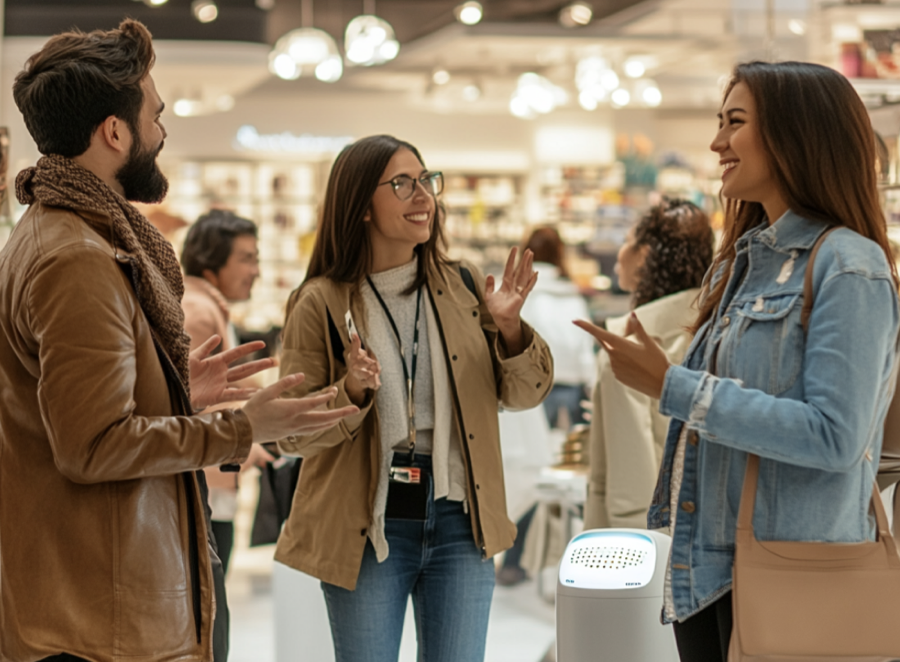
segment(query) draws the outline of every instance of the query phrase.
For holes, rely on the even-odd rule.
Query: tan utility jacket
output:
[[[474,542],[487,559],[512,545],[517,530],[507,514],[498,425],[498,408],[525,409],[539,405],[552,385],[552,358],[546,343],[524,323],[527,347],[521,355],[506,359],[496,327],[483,301],[468,290],[455,265],[442,274],[429,273],[428,290],[441,333],[466,469]],[[358,414],[325,432],[278,443],[283,452],[305,457],[289,518],[279,539],[275,557],[280,562],[332,584],[352,590],[356,584],[373,512],[381,457],[378,416],[370,397]],[[342,359],[345,346],[349,345],[344,313],[351,308],[355,323],[365,319],[360,297],[352,286],[320,278],[305,284],[285,328],[281,373],[305,372],[306,380],[291,395],[300,395],[335,384],[339,392],[331,406],[340,407],[351,403],[343,386],[347,371]],[[484,278],[475,266],[462,264],[473,276],[475,291],[484,292]]]
[[[130,280],[131,260],[72,212],[35,204],[25,213],[0,255],[0,555],[0,661],[32,662],[64,651],[93,662],[162,662],[212,659],[212,628],[215,606],[204,513],[195,470],[248,454],[252,431],[244,413],[227,411],[191,417],[172,415],[190,406],[166,357],[159,354]]]

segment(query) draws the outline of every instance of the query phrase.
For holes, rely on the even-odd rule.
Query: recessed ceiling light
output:
[[[191,7],[192,13],[197,20],[202,23],[209,23],[215,21],[218,16],[218,8],[214,0],[193,0]]]
[[[587,25],[591,22],[593,15],[593,10],[590,4],[586,2],[575,2],[568,5],[561,10],[559,16],[560,23],[565,27],[573,28]]]
[[[478,1],[470,0],[459,5],[454,9],[454,13],[458,21],[466,25],[474,25],[480,22],[483,16],[483,7]]]

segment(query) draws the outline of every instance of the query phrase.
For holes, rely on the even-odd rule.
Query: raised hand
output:
[[[381,385],[380,377],[381,369],[380,364],[371,352],[363,349],[359,335],[354,333],[350,347],[343,353],[348,372],[345,382],[345,389],[351,401],[359,405],[363,404],[366,390],[377,390]]]
[[[328,409],[324,406],[337,395],[337,389],[333,387],[301,398],[278,398],[282,393],[302,383],[305,378],[301,372],[283,378],[274,384],[259,391],[244,405],[243,411],[249,419],[253,432],[253,441],[259,443],[274,441],[292,436],[307,435],[328,429],[339,423],[342,419],[359,412],[358,407],[352,405],[337,409]]]
[[[647,333],[634,313],[632,313],[626,327],[626,335],[634,335],[635,340],[619,336],[584,320],[575,320],[574,324],[594,336],[609,355],[610,364],[616,379],[623,384],[655,399],[660,399],[666,374],[670,366],[667,356],[655,340]]]
[[[495,292],[495,278],[491,275],[487,276],[485,284],[484,301],[502,336],[510,355],[517,355],[524,350],[524,337],[522,332],[520,314],[523,304],[537,282],[538,274],[533,268],[533,254],[530,249],[526,249],[521,260],[516,266],[517,247],[512,247],[504,271],[500,288]]]
[[[209,355],[221,342],[219,335],[214,335],[190,353],[190,381],[192,405],[196,410],[223,403],[246,400],[259,390],[258,388],[232,386],[237,382],[275,365],[274,359],[270,358],[254,361],[234,367],[230,367],[233,362],[265,347],[265,343],[261,341],[247,343],[212,356]]]

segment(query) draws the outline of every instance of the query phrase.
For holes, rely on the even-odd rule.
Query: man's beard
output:
[[[157,165],[156,158],[163,146],[162,142],[156,151],[144,150],[138,132],[132,131],[135,138],[130,149],[127,160],[116,173],[115,177],[124,190],[124,197],[129,201],[152,204],[161,202],[166,196],[168,189],[168,181]]]

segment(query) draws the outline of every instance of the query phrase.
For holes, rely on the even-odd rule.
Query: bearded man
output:
[[[215,337],[191,354],[181,306],[183,283],[173,246],[127,201],[158,202],[166,195],[167,181],[155,163],[166,136],[160,117],[164,107],[150,75],[154,57],[150,33],[138,22],[125,20],[117,30],[58,34],[32,56],[14,82],[14,98],[43,157],[16,180],[17,199],[30,206],[0,253],[0,579],[0,661],[79,660],[110,662],[223,661],[228,653],[222,570],[208,536],[203,467],[244,461],[253,442],[269,441],[330,427],[358,409],[329,407],[334,391],[300,399],[278,399],[279,394],[303,380],[293,375],[254,395],[231,384],[270,364],[269,360],[228,368],[231,362],[260,346],[251,344],[211,356]],[[251,396],[242,409],[193,414],[197,409]]]

